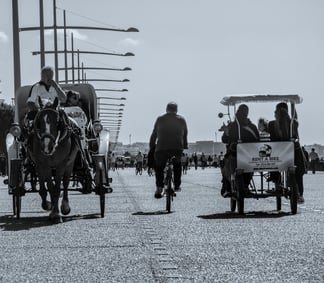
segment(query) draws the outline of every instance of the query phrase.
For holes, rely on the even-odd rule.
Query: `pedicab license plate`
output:
[[[294,165],[294,143],[290,141],[285,142],[268,142],[246,143],[241,143],[237,145],[237,169],[243,169],[244,172],[277,171],[285,171],[289,167]]]

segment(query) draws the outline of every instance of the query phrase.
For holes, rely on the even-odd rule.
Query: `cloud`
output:
[[[0,32],[0,42],[6,43],[7,41],[8,43],[8,37],[4,32]]]
[[[126,38],[120,42],[122,43],[120,44],[127,46],[136,46],[140,45],[140,41],[138,40],[137,40],[130,38]]]
[[[74,39],[87,40],[88,37],[84,34],[81,33],[77,30],[71,30],[67,29],[67,35],[70,36],[71,36],[71,33],[73,33],[73,37]],[[63,38],[64,34],[64,30],[60,29],[57,30],[58,36],[59,38]],[[45,32],[45,36],[53,37],[53,30],[46,30]]]

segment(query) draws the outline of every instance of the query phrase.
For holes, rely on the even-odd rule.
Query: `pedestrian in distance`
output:
[[[166,113],[158,117],[155,123],[150,139],[150,149],[155,148],[154,156],[155,162],[155,169],[156,185],[155,198],[161,198],[164,186],[164,170],[166,163],[169,158],[174,157],[173,162],[174,181],[175,191],[180,191],[181,179],[181,157],[184,149],[188,148],[187,136],[188,134],[187,126],[185,118],[178,114],[178,105],[174,102],[169,102],[166,107]]]
[[[316,166],[319,160],[319,158],[318,154],[315,150],[315,148],[312,148],[310,154],[309,152],[310,168],[313,174],[317,173],[316,172]]]

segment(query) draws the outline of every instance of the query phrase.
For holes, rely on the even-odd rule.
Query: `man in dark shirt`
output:
[[[173,163],[175,191],[180,191],[181,179],[181,157],[184,149],[188,149],[187,134],[187,127],[185,119],[181,116],[177,114],[177,104],[174,102],[167,103],[166,114],[165,114],[157,118],[150,139],[150,149],[155,147],[154,160],[155,158],[156,187],[155,198],[161,198],[164,185],[164,169],[168,158],[175,156]]]
[[[241,104],[238,108],[235,116],[235,120],[229,123],[229,125],[224,129],[224,133],[222,137],[222,142],[227,144],[227,149],[226,153],[224,157],[224,161],[222,169],[222,176],[223,174],[222,183],[221,195],[225,197],[230,196],[231,192],[231,186],[230,182],[231,178],[231,174],[234,173],[236,166],[236,146],[238,142],[254,142],[259,141],[259,133],[257,127],[252,123],[248,117],[249,109],[247,105]],[[245,188],[248,188],[250,182],[252,177],[252,173],[244,173],[243,176]]]

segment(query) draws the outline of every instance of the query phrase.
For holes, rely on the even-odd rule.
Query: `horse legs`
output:
[[[62,218],[59,212],[58,204],[60,195],[60,182],[55,182],[55,186],[53,183],[50,177],[47,181],[47,184],[50,192],[52,205],[52,209],[50,214],[49,216],[51,221],[55,224],[60,223],[62,222]]]
[[[67,215],[69,214],[71,210],[69,204],[68,194],[68,190],[69,180],[70,174],[65,174],[63,178],[63,196],[61,206],[61,212],[63,215]]]
[[[39,193],[41,197],[42,201],[41,205],[44,210],[49,211],[50,211],[52,207],[51,202],[47,200],[47,190],[45,186],[45,181],[44,179],[40,177],[39,179],[39,183],[40,187]]]

